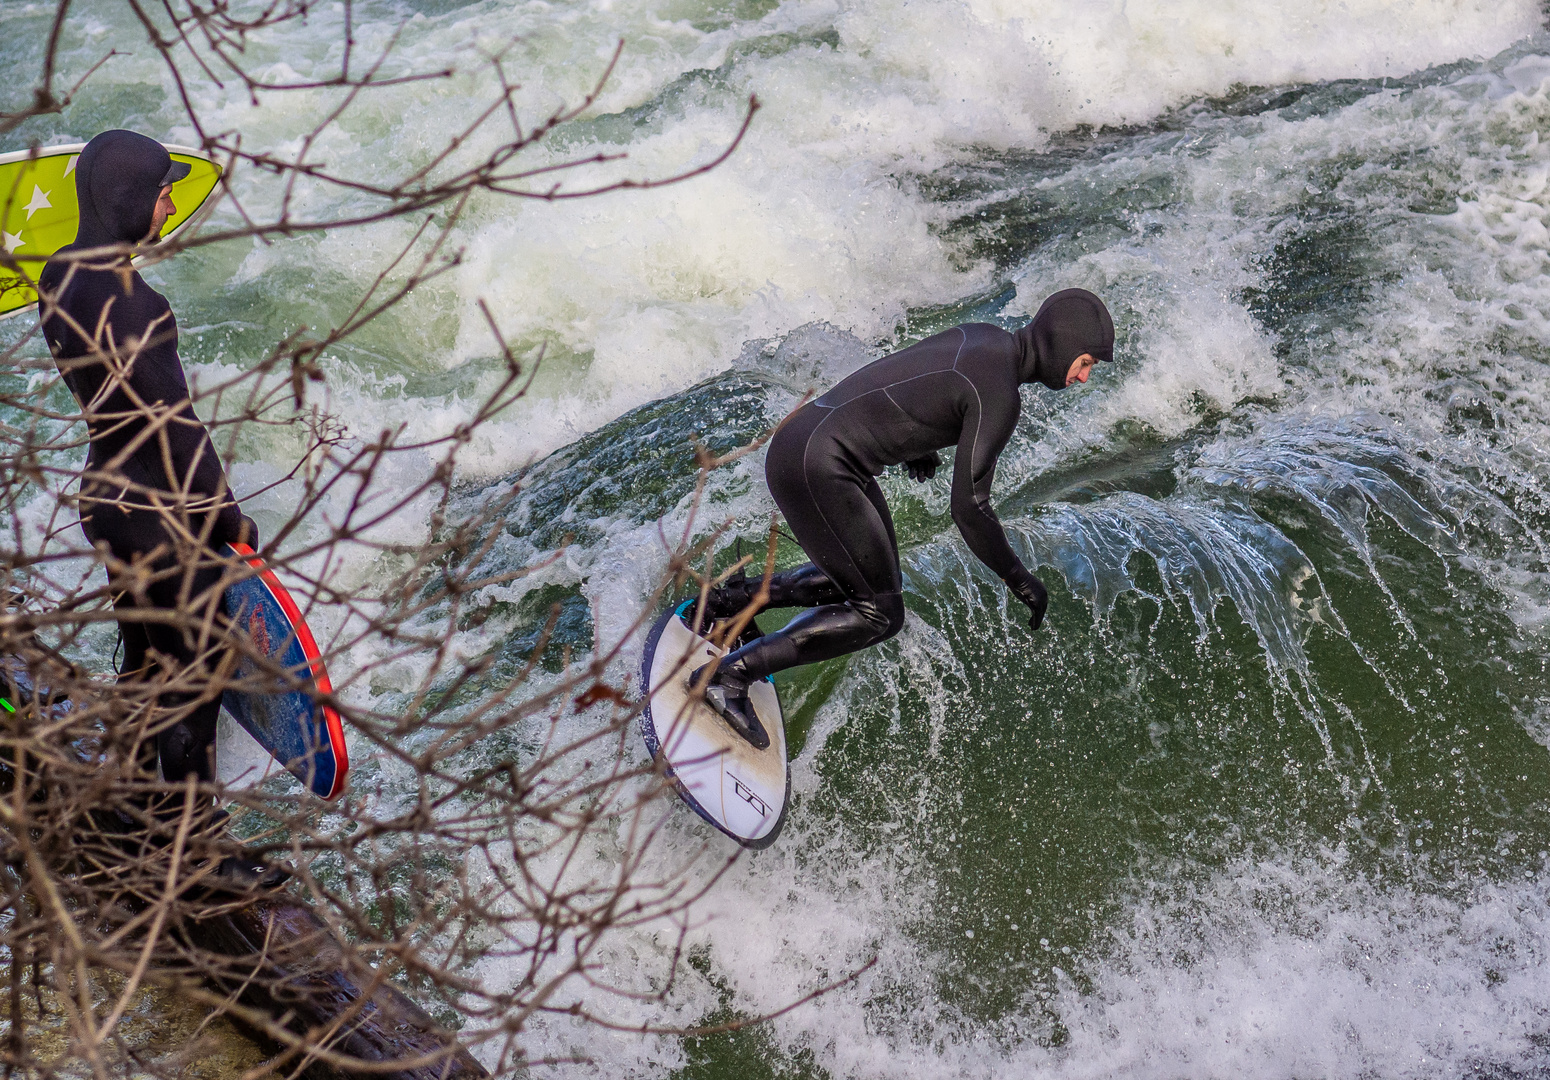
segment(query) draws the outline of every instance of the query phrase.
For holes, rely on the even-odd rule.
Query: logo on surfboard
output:
[[[768,817],[770,812],[766,803],[756,794],[744,785],[741,780],[730,772],[726,773],[733,781],[735,794],[760,813],[761,817]]]

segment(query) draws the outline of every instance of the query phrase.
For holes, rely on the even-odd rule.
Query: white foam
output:
[[[617,174],[656,174],[711,156],[735,127],[747,92],[766,101],[746,145],[726,168],[682,186],[561,206],[480,200],[459,230],[467,261],[408,310],[392,364],[330,358],[330,401],[362,437],[404,421],[421,438],[452,431],[472,406],[454,394],[404,403],[404,373],[441,371],[494,351],[474,301],[485,296],[514,340],[552,343],[552,375],[469,452],[489,476],[734,362],[744,344],[822,318],[872,341],[887,335],[906,306],[962,297],[990,281],[985,266],[958,267],[932,227],[941,211],[912,188],[908,175],[982,148],[1032,148],[1071,124],[1143,122],[1172,105],[1243,82],[1393,75],[1502,48],[1539,25],[1530,0],[1084,2],[787,2],[759,20],[707,28],[662,17],[659,5],[519,6],[494,1],[407,23],[404,40],[415,62],[438,67],[463,42],[521,33],[533,107],[580,94],[619,32],[630,44],[602,113],[650,102],[685,71],[718,68],[740,42],[775,33],[806,35],[809,45],[731,63],[725,81],[664,102],[662,121],[572,147],[630,149]],[[1012,1016],[1010,1046],[973,1029],[934,989],[942,960],[912,929],[935,895],[930,868],[909,850],[866,857],[864,840],[797,813],[778,848],[742,862],[707,898],[709,925],[695,933],[740,1010],[773,1010],[877,954],[882,961],[859,982],[774,1023],[778,1047],[811,1049],[821,1067],[841,1076],[1342,1076],[1458,1074],[1477,1062],[1519,1062],[1541,1013],[1545,896],[1541,884],[1417,877],[1413,888],[1374,886],[1332,853],[1291,854],[1215,868],[1137,867],[1165,887],[1132,889],[1107,941],[1079,960],[1095,992],[1066,988]],[[1543,368],[1533,356],[1490,352],[1500,333],[1550,341],[1544,248],[1550,226],[1544,65],[1527,57],[1469,87],[1381,96],[1336,115],[1292,123],[1271,116],[1168,162],[1190,195],[1153,236],[1139,232],[1096,254],[1042,249],[1017,270],[1020,307],[1060,284],[1097,285],[1130,320],[1132,353],[1083,392],[1061,398],[1059,433],[1017,447],[1000,481],[1012,485],[1070,453],[1102,445],[1127,421],[1169,437],[1250,398],[1294,394],[1323,416],[1374,408],[1440,431],[1448,416],[1427,392],[1467,368],[1509,418],[1531,461],[1543,432]],[[1331,158],[1375,159],[1395,148],[1458,174],[1461,205],[1450,219],[1417,222],[1402,272],[1314,363],[1281,364],[1240,299],[1263,275],[1250,256],[1271,246],[1267,222],[1303,197]],[[489,90],[470,80],[402,92],[319,148],[319,158],[364,173],[422,152]],[[405,232],[397,225],[255,250],[232,284],[317,280],[325,306],[368,282]],[[562,571],[589,581],[605,640],[663,565],[660,544],[652,526],[623,527]],[[594,1057],[601,1075],[657,1076],[683,1059],[673,1041],[613,1039],[559,1021],[539,1022],[530,1050]],[[253,110],[242,95],[198,88],[216,127],[242,129],[248,146],[295,147],[322,95],[282,95]],[[611,978],[643,986],[667,956],[668,938],[648,931],[618,938],[604,960]],[[690,976],[664,1009],[625,1005],[614,1016],[695,1023],[723,1003],[715,984]],[[320,65],[334,12],[319,10],[306,31],[256,46],[299,73]],[[800,794],[818,791],[817,746],[844,721],[843,693],[820,716],[813,753],[795,763]],[[362,42],[379,44],[400,19],[397,5],[356,6]],[[669,862],[705,839],[699,823],[680,813],[660,858]],[[1393,196],[1348,176],[1347,205],[1369,212],[1393,209]],[[352,693],[386,695],[424,673],[416,657]],[[1511,475],[1502,455],[1460,437],[1442,447]],[[117,58],[102,76],[132,85],[155,69],[145,58]],[[368,581],[378,565],[363,554],[331,583],[345,590]],[[1500,566],[1519,573],[1522,613],[1545,588],[1532,567]],[[1071,1034],[1063,1049],[1040,1046],[1046,1006]],[[423,536],[424,520],[407,514],[382,535],[407,544]],[[241,191],[262,206],[275,198],[268,176],[249,174]],[[927,633],[912,624],[901,655],[919,664]],[[188,141],[169,103],[154,134]],[[401,488],[431,468],[421,458],[388,479]],[[578,873],[609,870],[607,850],[589,851]],[[128,33],[128,15],[104,5],[99,17]],[[235,465],[239,486],[262,478]],[[329,210],[315,191],[304,209]]]
[[[1474,881],[1464,900],[1446,898],[1427,886],[1375,885],[1347,865],[1344,851],[1312,856],[1236,862],[1200,884],[1138,898],[1114,932],[1112,951],[1094,968],[1094,993],[1063,989],[1057,1011],[1071,1033],[1059,1071],[1070,1076],[1327,1077],[1456,1075],[1478,1065],[1524,1065],[1538,1055],[1532,1039],[1543,1019],[1539,974],[1550,913],[1541,881]]]
[[[958,268],[930,227],[940,212],[901,178],[977,147],[1034,147],[1072,124],[1135,123],[1199,94],[1223,92],[1235,83],[1397,75],[1439,62],[1495,52],[1539,25],[1532,0],[1359,0],[1288,7],[1278,2],[903,0],[875,3],[789,0],[757,20],[730,21],[713,7],[684,7],[675,19],[647,3],[586,6],[477,4],[402,24],[398,6],[356,6],[355,32],[364,54],[402,29],[401,71],[473,63],[472,47],[523,37],[511,61],[531,115],[583,94],[619,35],[627,42],[620,68],[596,113],[656,102],[657,118],[533,155],[533,164],[550,164],[566,154],[627,150],[630,159],[602,175],[660,176],[713,155],[735,129],[746,94],[757,92],[765,103],[744,146],[727,166],[680,186],[564,205],[485,199],[473,206],[457,237],[467,262],[412,308],[414,332],[389,342],[415,370],[447,369],[494,348],[474,301],[486,298],[513,339],[551,342],[553,380],[539,389],[543,402],[516,407],[483,450],[492,475],[567,441],[632,406],[681,388],[733,362],[743,341],[822,318],[871,338],[890,333],[905,307],[970,293],[986,284],[986,267]],[[467,77],[378,94],[357,122],[330,132],[314,155],[340,171],[379,175],[384,164],[413,162],[492,91],[489,78]],[[363,286],[406,235],[405,225],[387,224],[257,251],[238,279],[287,267],[308,277],[319,267]],[[240,129],[248,147],[295,151],[327,93],[274,94],[254,109],[244,93],[197,84],[193,92],[214,127]],[[253,46],[253,56],[288,77],[324,71],[340,12],[331,9]],[[249,173],[238,188],[258,211],[275,205],[278,189],[265,174]],[[155,76],[154,59],[120,60],[98,78],[128,82]],[[300,213],[327,213],[339,198],[304,185]],[[361,427],[386,420],[394,394],[382,384],[382,405],[362,402]],[[750,54],[745,43],[791,34],[807,43]],[[450,429],[468,415],[469,403],[452,401],[436,422]],[[671,92],[674,79],[724,66],[723,73]],[[168,97],[165,136],[189,139]],[[120,11],[99,15],[131,27]],[[89,42],[66,43],[85,57]]]
[[[1477,1066],[1527,1067],[1538,1052],[1532,1038],[1544,1025],[1541,976],[1550,910],[1542,873],[1516,880],[1458,879],[1450,868],[1442,890],[1418,857],[1410,883],[1370,881],[1339,848],[1231,859],[1220,867],[1138,866],[1134,882],[1093,940],[1069,954],[1056,944],[1027,966],[1026,1002],[990,1026],[963,1016],[936,988],[945,958],[922,940],[952,921],[937,902],[930,868],[884,852],[861,857],[853,839],[802,830],[800,823],[775,849],[738,862],[696,912],[706,921],[687,936],[686,949],[705,950],[724,988],[688,969],[664,1006],[645,1006],[582,990],[580,997],[622,1023],[693,1024],[729,1005],[748,1015],[772,1012],[877,958],[859,979],[771,1023],[781,1053],[808,1052],[825,1072],[864,1080],[898,1077],[1097,1077],[1266,1078],[1460,1075]],[[567,1020],[539,1020],[531,1034],[534,1054],[585,1046],[595,1075],[646,1077],[683,1062],[673,1041],[599,1039]],[[666,925],[612,943],[604,970],[629,985],[649,985],[649,972],[662,971],[677,938]],[[700,839],[685,813],[667,836],[684,848]],[[493,964],[480,975],[500,985]]]

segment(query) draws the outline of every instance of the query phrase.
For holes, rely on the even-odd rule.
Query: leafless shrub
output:
[[[686,934],[695,902],[729,859],[719,840],[666,859],[652,845],[674,806],[634,739],[641,690],[614,677],[623,640],[601,641],[584,657],[548,649],[559,607],[517,670],[456,651],[454,632],[479,618],[479,600],[543,568],[542,556],[508,567],[491,558],[521,480],[482,505],[454,497],[460,459],[477,430],[525,393],[541,356],[518,354],[500,331],[500,313],[480,304],[506,372],[465,423],[443,437],[417,442],[401,427],[363,435],[308,397],[330,351],[459,262],[453,230],[473,197],[560,200],[683,181],[720,164],[739,144],[758,102],[716,156],[659,179],[592,179],[614,155],[599,153],[534,166],[525,152],[594,105],[613,64],[584,99],[532,121],[520,115],[509,47],[467,57],[491,88],[487,107],[392,175],[352,176],[313,156],[321,136],[382,89],[455,77],[453,71],[414,71],[388,46],[361,56],[346,0],[337,71],[320,80],[282,85],[253,76],[248,51],[270,31],[310,15],[308,0],[128,2],[178,94],[203,149],[226,167],[215,218],[138,256],[153,261],[214,243],[273,241],[399,218],[416,223],[411,237],[333,325],[295,330],[233,377],[197,388],[195,402],[227,461],[245,431],[294,424],[306,435],[284,483],[297,504],[261,552],[330,635],[320,643],[336,681],[332,693],[273,663],[220,617],[212,590],[167,613],[141,608],[126,617],[168,620],[200,644],[203,664],[159,667],[143,679],[115,683],[104,662],[115,624],[113,591],[143,587],[154,572],[87,547],[77,525],[85,443],[83,415],[57,406],[53,365],[33,333],[11,344],[0,380],[0,504],[5,507],[0,655],[10,712],[0,713],[0,960],[9,972],[0,1051],[8,1072],[179,1075],[199,1053],[202,1019],[181,1054],[145,1055],[126,1033],[126,1015],[151,990],[189,1015],[232,1018],[275,1053],[249,1075],[343,1072],[428,1076],[478,1073],[445,1028],[501,1073],[524,1067],[523,1032],[537,1013],[565,1013],[613,1027],[606,1001],[670,995],[682,950],[673,951],[650,987],[610,985],[597,957],[608,936],[637,925]],[[283,774],[203,787],[162,784],[144,767],[152,740],[186,708],[230,688],[304,687],[345,716],[357,765],[355,786],[329,805]],[[189,90],[203,81],[237,86],[253,99],[329,90],[333,104],[288,154],[207,125]],[[61,109],[113,52],[78,73],[56,69],[68,2],[59,0],[31,101],[0,117],[0,133]],[[240,841],[248,851],[296,868],[288,887],[259,901],[210,892],[208,877]],[[130,485],[131,494],[160,500],[169,532],[179,534],[173,575],[200,563],[219,566],[222,588],[253,570],[209,553],[187,499]],[[671,539],[659,594],[712,580],[711,539],[691,527]],[[429,521],[423,543],[384,541],[380,525],[408,513]],[[392,1018],[391,986],[406,991],[435,1018]],[[374,567],[369,588],[340,587],[342,562]],[[241,178],[262,176],[270,211],[244,203]],[[364,1029],[398,1024],[399,1043],[362,1041]],[[409,456],[425,463],[411,485],[390,465]],[[171,418],[167,404],[140,405],[153,429]],[[231,810],[230,827],[199,808],[213,797]],[[700,482],[728,460],[699,451]],[[498,986],[478,976],[494,962],[507,975]],[[128,250],[97,250],[81,258],[121,259]],[[132,345],[100,355],[132,364]],[[65,1041],[57,1054],[39,1040],[51,1032]],[[322,187],[349,199],[311,198]],[[258,671],[238,676],[244,656]]]

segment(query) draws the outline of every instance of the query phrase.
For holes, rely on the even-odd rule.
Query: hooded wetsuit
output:
[[[117,560],[143,563],[153,572],[143,591],[121,591],[114,598],[126,647],[125,678],[141,674],[150,648],[185,665],[208,659],[209,644],[188,631],[124,615],[133,609],[193,610],[219,602],[214,587],[222,573],[213,551],[240,538],[243,520],[205,427],[194,412],[178,350],[177,326],[168,302],[128,265],[125,254],[106,253],[96,258],[50,261],[40,277],[44,334],[58,367],[86,417],[91,445],[80,491],[82,529],[90,543],[105,542]],[[77,238],[60,255],[145,241],[161,188],[187,172],[159,143],[130,131],[111,131],[98,135],[81,152],[75,171],[80,220]],[[205,780],[213,778],[212,752],[219,697],[195,705],[182,721],[158,735],[157,748],[165,779],[176,782],[192,771]],[[164,706],[187,706],[186,697],[166,695]]]
[[[936,449],[955,446],[950,512],[971,551],[1041,618],[1045,601],[1044,588],[1015,554],[989,502],[995,466],[1020,417],[1019,384],[1036,381],[1062,390],[1072,362],[1085,352],[1100,360],[1113,359],[1114,326],[1101,300],[1084,290],[1067,290],[1048,298],[1031,323],[1014,334],[989,324],[961,325],[867,365],[791,415],[772,438],[766,461],[767,483],[793,534],[814,563],[774,577],[768,606],[817,605],[780,630],[740,648],[722,660],[716,680],[734,686],[782,670],[847,654],[894,636],[903,624],[902,576],[891,515],[876,479],[888,466],[910,463],[934,472]]]

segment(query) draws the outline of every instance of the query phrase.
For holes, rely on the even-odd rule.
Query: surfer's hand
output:
[[[1037,631],[1043,622],[1048,603],[1048,596],[1046,588],[1038,578],[1025,572],[1025,579],[1017,581],[1007,581],[1008,586],[1016,597],[1027,606],[1031,614],[1029,625],[1031,630]]]
[[[904,463],[910,477],[917,482],[924,482],[933,477],[941,463],[940,458],[936,451],[932,451],[926,455]]]
[[[256,552],[261,546],[258,528],[255,522],[246,515],[242,515],[242,526],[239,532],[239,541],[246,544]]]

